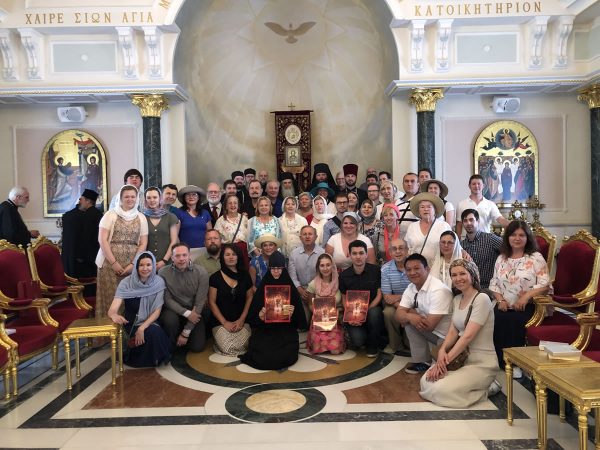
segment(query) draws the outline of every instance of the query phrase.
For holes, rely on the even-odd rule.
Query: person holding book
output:
[[[131,367],[152,367],[169,362],[171,355],[171,345],[167,335],[158,322],[164,301],[165,282],[156,272],[156,261],[152,252],[143,252],[137,254],[134,260],[134,269],[130,275],[121,280],[116,290],[115,296],[109,309],[107,315],[114,323],[122,325],[125,334],[124,343],[127,348],[124,358],[124,362]],[[124,303],[124,309],[123,316],[119,311]]]
[[[494,328],[494,307],[488,295],[481,291],[478,268],[473,262],[462,259],[456,259],[450,265],[449,270],[453,286],[460,293],[453,298],[454,307],[450,326],[445,338],[439,349],[436,363],[430,367],[420,381],[421,390],[420,395],[425,399],[440,406],[455,408],[467,408],[498,392],[500,387],[495,380],[498,370],[493,340]],[[460,356],[464,350],[468,350],[468,356],[464,365],[456,370],[450,371],[449,364]]]
[[[332,317],[327,317],[323,314],[322,320],[332,323],[337,319],[337,323],[332,326],[328,326],[324,329],[316,326],[314,316],[312,316],[312,323],[307,336],[307,348],[312,353],[320,353],[328,351],[334,354],[339,354],[345,351],[344,331],[340,325],[342,319],[343,309],[339,287],[339,279],[337,269],[330,255],[323,253],[318,258],[316,264],[316,276],[308,285],[307,290],[311,300],[309,304],[312,312],[314,311],[314,303],[320,298],[331,298],[335,305],[336,315]],[[324,308],[324,312],[328,315],[331,308]]]
[[[269,270],[262,280],[252,300],[247,319],[252,329],[252,333],[249,342],[248,351],[239,358],[244,363],[259,370],[279,370],[293,365],[298,360],[299,342],[298,329],[307,329],[307,324],[298,292],[285,267],[285,258],[279,251],[275,251],[269,258]],[[279,322],[270,322],[266,308],[267,292],[268,288],[279,288],[278,292],[285,290],[280,288],[287,288],[289,295],[283,307],[283,313],[287,320]]]
[[[382,296],[381,289],[381,274],[378,266],[367,262],[367,244],[362,240],[358,239],[349,243],[348,248],[352,263],[350,267],[341,272],[339,285],[344,305],[344,320],[350,339],[350,345],[356,349],[366,345],[366,355],[370,358],[377,357],[379,350],[387,346],[387,338],[385,334],[383,315],[381,305]],[[354,304],[347,304],[348,294],[356,294],[356,290],[365,294],[364,301],[368,307],[365,321],[359,322],[346,316],[351,314]]]
[[[236,356],[246,352],[248,341],[250,337],[250,326],[245,322],[254,292],[251,278],[245,268],[243,252],[236,244],[228,243],[221,248],[220,257],[220,263],[221,269],[210,276],[209,283],[208,301],[212,314],[212,332],[214,340],[214,348],[217,353],[228,356]]]
[[[497,302],[495,312],[494,342],[500,367],[504,369],[503,349],[509,347],[517,347],[526,345],[525,341],[526,333],[525,325],[533,315],[535,308],[533,297],[548,293],[550,286],[550,282],[547,264],[538,249],[536,240],[528,225],[523,221],[511,221],[505,229],[500,253],[495,264],[494,273],[489,288],[493,293]],[[514,378],[520,378],[522,374],[521,370],[515,366],[513,373]]]

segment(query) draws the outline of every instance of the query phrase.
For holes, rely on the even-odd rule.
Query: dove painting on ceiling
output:
[[[266,22],[265,25],[275,33],[281,36],[286,37],[285,41],[291,45],[299,41],[296,36],[300,36],[304,34],[314,26],[317,22],[310,21],[303,23],[296,28],[293,28],[293,24],[290,23],[288,29],[286,29],[278,23],[270,22]]]

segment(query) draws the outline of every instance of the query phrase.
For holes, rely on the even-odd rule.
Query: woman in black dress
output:
[[[134,269],[131,274],[122,280],[118,285],[115,296],[108,312],[108,317],[115,323],[123,325],[125,336],[129,336],[124,344],[126,351],[124,357],[124,362],[133,367],[152,367],[168,362],[171,355],[169,339],[157,321],[162,308],[165,285],[164,280],[156,274],[156,261],[151,252],[143,252],[134,257]],[[124,315],[119,314],[120,307],[124,303]]]
[[[307,323],[298,292],[285,267],[285,257],[277,250],[269,257],[269,270],[263,279],[254,295],[247,319],[252,328],[252,334],[250,338],[248,352],[240,356],[240,360],[244,363],[261,370],[276,370],[289,367],[297,361],[299,349],[299,339],[297,329],[307,329]],[[265,323],[265,288],[267,286],[290,286],[290,322]]]
[[[252,300],[253,284],[249,274],[245,268],[244,259],[241,249],[235,244],[228,243],[221,246],[220,259],[221,269],[210,277],[209,283],[208,302],[213,315],[213,326],[212,331],[215,343],[214,348],[215,352],[228,356],[237,356],[246,352],[250,333],[250,326],[244,323]]]

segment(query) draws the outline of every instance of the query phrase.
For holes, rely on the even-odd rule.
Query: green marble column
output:
[[[429,168],[435,179],[435,109],[437,101],[444,96],[443,89],[439,88],[423,89],[413,89],[408,103],[414,104],[417,111],[417,141],[418,163],[417,171],[423,168]]]
[[[144,181],[145,187],[155,186],[159,187],[162,186],[161,138],[160,127],[160,117],[162,112],[168,108],[168,101],[162,94],[134,94],[132,97],[132,103],[139,107],[143,122]]]
[[[578,97],[579,100],[587,102],[590,110],[591,146],[590,166],[591,168],[591,184],[590,188],[591,192],[592,232],[593,236],[600,239],[600,84],[595,84],[581,91]]]

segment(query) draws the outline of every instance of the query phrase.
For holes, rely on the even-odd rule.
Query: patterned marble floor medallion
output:
[[[172,367],[178,372],[187,377],[205,383],[218,386],[241,388],[259,383],[284,384],[288,388],[325,386],[359,378],[375,373],[385,367],[393,360],[394,356],[382,352],[376,359],[367,358],[364,352],[355,352],[350,350],[341,355],[324,354],[320,355],[311,355],[305,350],[300,350],[298,362],[290,367],[279,371],[267,371],[254,369],[244,364],[237,358],[220,356],[216,354],[207,346],[207,350],[199,353],[176,353],[171,360]]]
[[[292,422],[304,420],[319,413],[326,405],[327,399],[319,390],[311,388],[303,389],[279,389],[273,384],[262,384],[243,388],[232,395],[225,401],[225,407],[228,413],[242,421],[256,423],[273,423]]]

